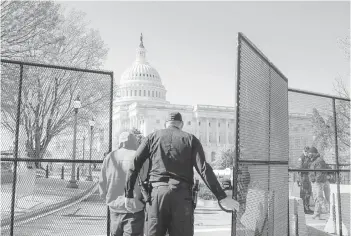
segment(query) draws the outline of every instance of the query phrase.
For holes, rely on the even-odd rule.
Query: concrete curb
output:
[[[75,204],[85,199],[91,195],[95,192],[98,185],[98,183],[96,183],[81,193],[65,200],[48,206],[41,209],[38,209],[31,212],[20,215],[18,215],[14,217],[14,221],[16,225],[17,225],[24,222],[22,221],[30,221],[31,218],[39,218],[45,215],[48,215],[52,213],[58,209],[63,208],[67,206]],[[9,226],[11,222],[11,217],[5,217],[7,218],[1,220],[1,228],[3,228]]]
[[[308,236],[334,236],[334,234],[330,234],[326,232],[315,228],[307,225],[308,232]]]

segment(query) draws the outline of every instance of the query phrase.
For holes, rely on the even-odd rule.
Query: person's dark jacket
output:
[[[202,145],[198,139],[193,135],[183,131],[177,127],[171,126],[171,127],[157,131],[147,136],[139,147],[135,155],[134,166],[130,170],[127,177],[125,193],[126,197],[131,198],[133,197],[133,190],[139,170],[140,170],[144,162],[149,158],[151,162],[151,168],[149,173],[150,177],[150,182],[157,182],[168,178],[172,178],[192,184],[193,182],[193,166],[195,168],[207,186],[220,201],[227,196],[221,187],[211,167],[206,161]]]
[[[315,155],[314,153],[310,164],[310,169],[313,170],[323,169],[327,169],[327,166],[324,160],[321,158],[319,153],[316,153]],[[326,172],[319,171],[317,172],[311,172],[309,173],[309,177],[311,182],[324,183],[325,183],[327,179],[326,176]]]
[[[305,156],[303,153],[298,160],[298,166],[296,166],[300,169],[304,169],[308,170],[310,168],[310,164],[311,162],[308,156]],[[299,174],[298,181],[302,184],[309,180],[309,173],[307,172],[299,172]]]

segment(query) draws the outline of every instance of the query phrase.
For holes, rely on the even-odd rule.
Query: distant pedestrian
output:
[[[310,198],[312,194],[312,186],[309,177],[309,173],[307,172],[299,172],[299,175],[298,184],[300,187],[300,197],[303,201],[304,209],[305,214],[313,214],[313,212],[310,208]],[[306,146],[303,151],[303,154],[299,157],[298,162],[298,167],[299,169],[308,170],[311,162],[309,157],[309,153],[308,153],[310,148]]]
[[[104,159],[101,170],[99,181],[99,189],[101,198],[104,199],[110,210],[111,226],[111,236],[143,236],[144,220],[144,207],[145,205],[142,201],[142,196],[139,185],[135,185],[134,194],[135,206],[127,210],[125,207],[124,190],[124,186],[128,170],[133,166],[134,155],[138,145],[136,137],[129,132],[122,132],[119,137],[119,149],[108,154]],[[145,179],[147,170],[142,169],[140,174],[141,178]]]
[[[322,210],[326,205],[326,201],[324,197],[324,188],[326,181],[327,177],[326,176],[326,172],[320,171],[312,171],[309,173],[309,177],[312,183],[312,189],[314,201],[314,213],[313,218],[319,218],[320,220],[320,215],[323,213]],[[325,169],[327,168],[326,165],[325,161],[323,160],[315,147],[311,147],[309,150],[309,155],[311,163],[310,166],[310,170],[314,170]]]

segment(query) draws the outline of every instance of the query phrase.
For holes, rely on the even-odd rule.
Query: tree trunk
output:
[[[39,145],[35,145],[35,147],[33,150],[33,140],[27,140],[26,143],[26,151],[28,158],[37,159],[41,159],[43,158],[46,151],[46,149],[47,145],[44,145],[44,148],[41,148],[40,142]],[[45,169],[41,166],[41,162],[34,162],[36,168]],[[30,169],[33,163],[33,162],[27,162],[27,167]]]

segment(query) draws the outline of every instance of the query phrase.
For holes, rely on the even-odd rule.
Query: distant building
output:
[[[113,146],[116,147],[118,130],[136,128],[141,131],[145,136],[156,130],[164,128],[165,121],[169,113],[173,111],[178,111],[182,114],[184,122],[184,130],[195,135],[199,138],[203,145],[207,158],[211,161],[214,159],[216,151],[220,148],[234,145],[235,112],[234,107],[202,105],[181,105],[171,104],[166,99],[167,90],[164,87],[160,76],[156,69],[149,64],[146,59],[146,50],[141,36],[139,48],[137,50],[136,62],[122,74],[118,89],[119,98],[114,101],[113,128],[114,140]]]

